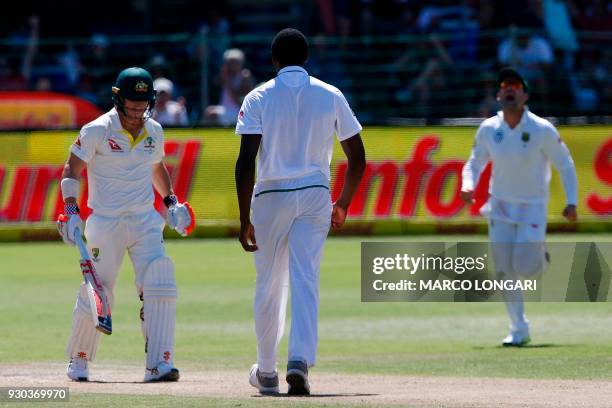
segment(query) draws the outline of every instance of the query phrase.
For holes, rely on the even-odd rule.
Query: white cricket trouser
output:
[[[93,214],[88,217],[85,228],[88,249],[93,261],[99,279],[104,288],[112,308],[114,301],[114,290],[118,274],[126,249],[130,257],[134,268],[137,294],[141,294],[143,290],[144,273],[147,267],[153,260],[165,256],[165,251],[162,232],[165,224],[164,220],[154,208],[144,214],[109,217]],[[72,332],[65,352],[70,359],[79,356],[93,361],[97,350],[100,334],[95,328],[90,317],[86,314],[87,308],[82,306],[89,304],[87,298],[83,298],[84,292],[80,291],[74,308]]]
[[[254,304],[254,317],[258,348],[258,362],[260,370],[264,372],[275,371],[278,346],[284,331],[286,308],[289,283],[291,287],[291,313],[292,317],[288,355],[288,360],[305,360],[309,367],[315,365],[318,337],[318,318],[320,265],[324,243],[330,227],[332,206],[329,190],[322,187],[313,187],[300,190],[268,192],[252,197],[252,218],[258,249],[255,253],[256,275],[256,290]]]
[[[499,278],[506,279],[518,279],[535,276],[543,272],[546,264],[545,255],[545,246],[546,222],[536,223],[514,223],[497,219],[489,219],[489,234],[496,273]],[[521,289],[512,291],[504,291],[503,295],[507,311],[511,321],[510,330],[514,332],[519,331],[529,331],[529,326],[524,311],[524,301]]]

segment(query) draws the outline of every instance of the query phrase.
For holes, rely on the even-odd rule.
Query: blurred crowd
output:
[[[243,97],[258,84],[274,75],[270,62],[269,40],[277,30],[289,26],[300,28],[308,35],[311,43],[311,55],[306,68],[312,74],[343,89],[357,111],[365,115],[365,123],[393,116],[429,117],[438,116],[486,116],[497,110],[495,74],[501,66],[511,65],[517,68],[532,85],[532,101],[544,115],[605,114],[612,106],[612,1],[604,0],[433,0],[425,2],[413,0],[366,0],[266,1],[262,2],[228,1],[211,2],[203,15],[188,12],[199,9],[194,1],[156,1],[156,8],[145,7],[150,1],[134,0],[120,2],[111,0],[112,5],[122,8],[123,21],[90,14],[88,26],[68,27],[52,17],[63,10],[50,8],[14,19],[0,30],[0,90],[54,91],[82,97],[105,110],[110,107],[110,88],[118,72],[127,66],[138,65],[150,69],[159,96],[154,117],[166,126],[233,125]],[[156,38],[142,42],[142,35]]]

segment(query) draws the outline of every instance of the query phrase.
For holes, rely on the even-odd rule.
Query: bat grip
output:
[[[91,260],[91,258],[88,251],[86,246],[82,238],[82,236],[81,232],[79,228],[75,228],[75,242],[79,250],[82,259],[87,260]]]

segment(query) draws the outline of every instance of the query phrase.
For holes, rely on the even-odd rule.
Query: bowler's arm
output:
[[[241,135],[241,143],[239,155],[236,162],[235,171],[235,179],[239,208],[241,225],[239,239],[245,251],[252,252],[257,250],[254,227],[251,223],[250,216],[250,205],[254,187],[255,177],[255,162],[260,145],[262,136],[259,134]]]
[[[341,194],[334,204],[333,207],[331,224],[333,229],[338,229],[344,224],[349,206],[362,178],[366,165],[366,160],[365,151],[362,140],[359,133],[351,137],[342,141],[341,145],[348,161],[348,164],[345,175],[345,182]]]

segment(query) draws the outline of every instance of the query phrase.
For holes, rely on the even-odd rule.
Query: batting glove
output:
[[[164,203],[169,203],[167,214],[167,218],[168,226],[178,232],[181,236],[185,237],[191,233],[195,225],[195,216],[192,208],[188,202],[179,203],[175,196],[169,196],[164,199]]]
[[[69,204],[65,204],[64,213],[58,216],[57,225],[58,231],[64,242],[69,245],[74,246],[76,245],[75,240],[75,230],[83,231],[83,224],[79,214],[79,210],[76,204],[71,203]]]

